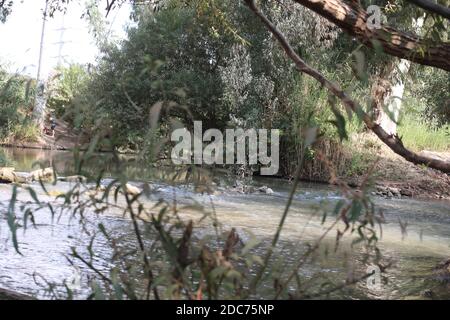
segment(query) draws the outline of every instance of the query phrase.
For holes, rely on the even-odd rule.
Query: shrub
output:
[[[89,74],[85,67],[79,64],[73,64],[68,67],[57,67],[55,75],[49,83],[49,96],[47,102],[47,106],[55,112],[57,117],[62,117],[66,115],[68,120],[70,120],[73,124],[74,117],[71,109],[74,105],[76,97],[78,96],[86,89],[89,78]]]
[[[29,78],[18,75],[11,75],[0,68],[0,139],[3,140],[12,136],[13,132],[20,126],[29,121],[32,108],[32,104],[34,88],[34,82]]]

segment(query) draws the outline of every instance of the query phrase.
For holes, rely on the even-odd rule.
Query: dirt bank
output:
[[[37,149],[60,150],[69,150],[80,144],[84,142],[82,136],[77,134],[71,129],[67,123],[61,120],[56,121],[57,124],[54,137],[43,133],[34,141],[19,141],[12,139],[8,139],[0,143],[1,146],[9,147],[22,148]],[[45,126],[50,127],[50,123],[46,123]]]
[[[378,195],[389,196],[396,196],[397,191],[402,196],[424,199],[443,199],[450,200],[450,176],[446,174],[436,170],[422,166],[415,165],[405,160],[386,146],[370,136],[366,136],[361,138],[370,141],[375,146],[371,150],[374,155],[374,165],[375,191]],[[450,152],[439,152],[423,150],[419,152],[443,160],[450,161]],[[344,178],[351,186],[359,186],[365,176],[358,176],[360,177]]]

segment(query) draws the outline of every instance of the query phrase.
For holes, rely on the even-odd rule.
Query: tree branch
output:
[[[420,7],[425,10],[429,11],[429,12],[437,14],[448,19],[450,19],[450,8],[447,7],[439,4],[439,3],[432,2],[428,0],[406,0]]]
[[[308,65],[298,56],[285,37],[277,28],[256,6],[254,0],[244,0],[248,6],[262,21],[278,41],[288,56],[295,64],[299,71],[309,75],[319,82],[323,86],[329,90],[333,95],[340,99],[343,104],[357,114],[363,120],[367,127],[373,131],[379,138],[382,141],[390,148],[405,159],[415,164],[425,165],[446,173],[450,173],[450,162],[440,160],[420,155],[413,152],[405,148],[401,140],[395,135],[390,135],[378,124],[374,122],[368,114],[364,112],[362,108],[336,84],[328,80],[318,71]]]
[[[106,12],[106,16],[107,18],[109,14],[112,9],[114,4],[117,1],[115,0],[107,0]]]
[[[450,43],[432,43],[428,40],[419,38],[418,36],[413,34],[399,31],[391,27],[382,25],[379,29],[373,28],[368,28],[367,23],[369,16],[362,8],[358,1],[352,1],[348,3],[341,0],[292,0],[310,9],[328,20],[339,27],[347,33],[357,39],[366,46],[373,47],[381,46],[385,53],[421,64],[431,66],[445,70],[450,71]]]

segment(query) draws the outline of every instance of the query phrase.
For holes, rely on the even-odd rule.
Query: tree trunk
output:
[[[401,108],[405,85],[404,80],[409,71],[411,63],[409,60],[402,59],[397,63],[392,61],[386,65],[372,86],[372,106],[375,116],[375,121],[389,134],[394,136],[397,132],[397,125]],[[424,19],[425,18],[421,17],[413,21],[413,26],[416,32],[419,33],[423,25]]]
[[[405,84],[401,78],[408,73],[410,65],[409,61],[402,59],[399,63],[394,73],[399,73],[399,77],[400,79],[397,83],[392,85],[390,90],[384,101],[386,108],[386,112],[381,112],[381,116],[379,120],[382,128],[389,134],[397,134],[397,123],[399,119],[399,115],[404,91]]]

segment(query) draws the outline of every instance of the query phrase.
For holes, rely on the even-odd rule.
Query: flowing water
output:
[[[419,297],[424,290],[432,289],[437,298],[450,298],[449,289],[433,279],[433,268],[440,262],[450,257],[450,203],[442,201],[421,201],[410,199],[391,199],[375,198],[375,203],[384,213],[386,221],[382,228],[382,235],[379,245],[384,259],[392,262],[379,288],[370,290],[364,282],[335,294],[334,298],[364,299],[369,298],[397,299]],[[79,224],[68,216],[63,215],[56,221],[51,217],[50,212],[40,212],[36,217],[37,228],[27,228],[26,232],[18,231],[21,255],[14,250],[6,218],[7,208],[12,188],[7,185],[0,185],[0,287],[45,298],[46,281],[50,283],[61,283],[65,279],[73,279],[76,274],[86,275],[89,271],[72,267],[66,258],[72,246],[82,251],[89,245],[89,238],[83,233]],[[173,187],[163,182],[161,170],[143,168],[130,157],[128,165],[121,169],[132,181],[152,181],[158,188],[156,198],[170,199],[176,195],[177,201],[188,204],[195,200],[207,207],[213,206],[224,231],[235,226],[244,242],[253,236],[267,243],[272,237],[279,223],[291,186],[289,182],[278,179],[256,179],[255,186],[267,185],[274,190],[274,194],[241,194],[227,191],[211,196],[196,194],[187,187]],[[305,249],[308,243],[313,243],[326,229],[321,223],[322,212],[319,208],[329,208],[340,199],[339,193],[330,186],[317,184],[301,184],[297,191],[282,234],[277,255],[282,265],[291,266]],[[326,238],[314,261],[302,267],[299,274],[306,279],[310,279],[319,273],[334,283],[342,283],[348,276],[349,266],[353,266],[357,273],[365,272],[361,248],[350,246],[350,239],[344,239],[343,243],[335,252],[335,232]],[[14,161],[15,171],[30,171],[37,160],[47,165],[53,165],[61,175],[72,173],[72,153],[32,150],[3,149],[5,156]],[[134,247],[131,225],[127,219],[116,213],[110,212],[99,217],[86,215],[92,226],[101,222],[109,229],[120,235]],[[108,270],[111,253],[109,246],[100,239],[96,244],[97,262],[98,268]],[[91,170],[96,171],[101,165],[114,177],[114,168],[109,163],[107,155],[99,155],[96,165],[91,164]],[[49,190],[63,191],[71,186],[67,183],[59,183],[55,186],[49,186]],[[196,235],[200,237],[215,231],[211,228],[196,229]],[[18,200],[30,200],[29,193],[19,190]],[[186,213],[187,217],[200,218],[200,213]],[[85,297],[88,289],[78,291],[78,297]],[[405,235],[400,224],[407,226]],[[46,196],[40,194],[40,199],[45,200]]]

